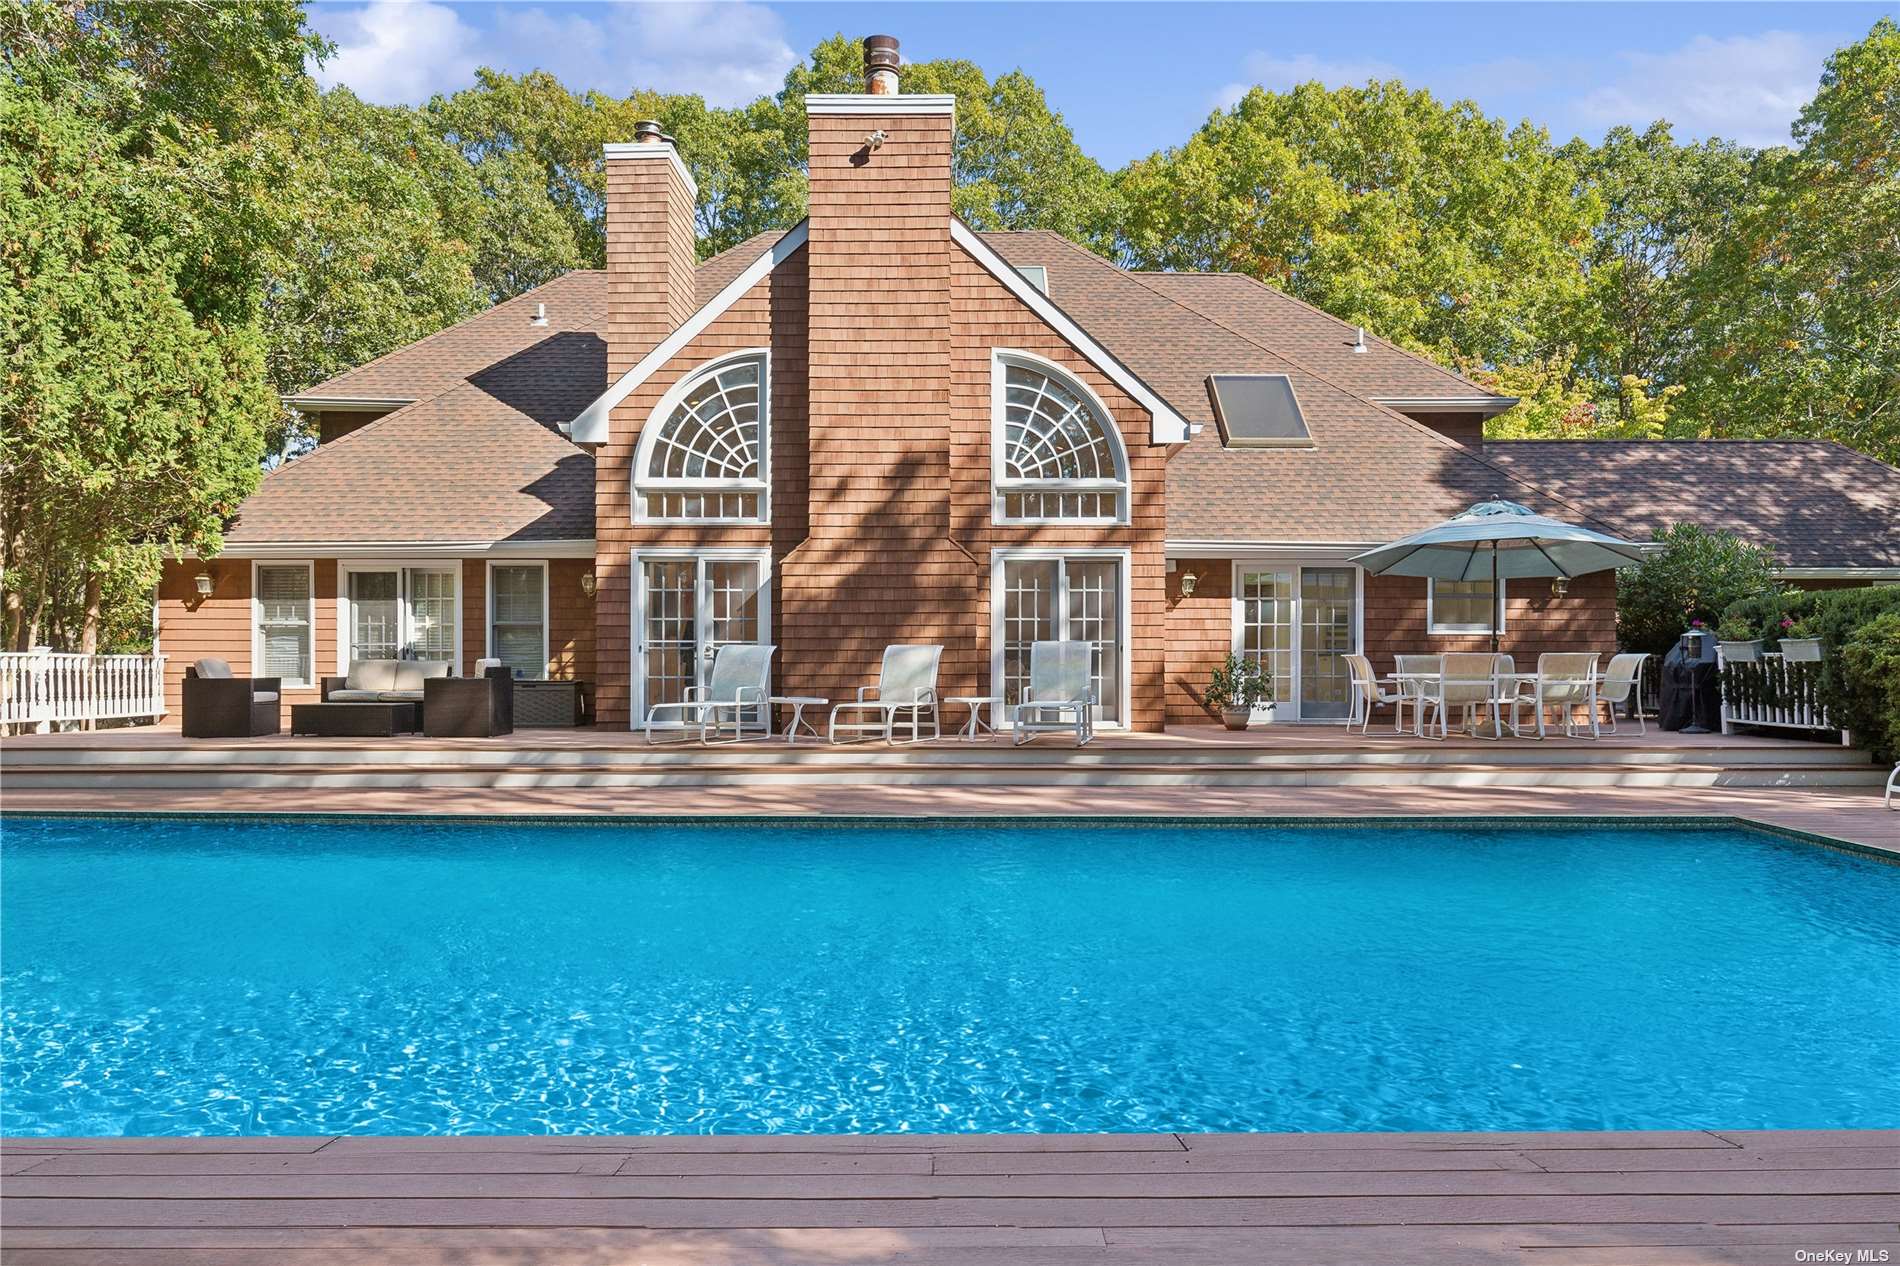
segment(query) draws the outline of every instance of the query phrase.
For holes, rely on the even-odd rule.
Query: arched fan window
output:
[[[997,352],[993,368],[993,470],[996,522],[1125,522],[1127,515],[1127,470],[1120,438],[1105,408],[1094,395],[1050,363],[1025,354]]]
[[[635,518],[643,522],[720,522],[761,523],[769,520],[768,360],[763,352],[748,352],[718,360],[698,370],[667,394],[645,426],[635,461]]]

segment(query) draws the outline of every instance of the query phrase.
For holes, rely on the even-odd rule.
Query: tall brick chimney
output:
[[[608,377],[611,382],[688,319],[696,307],[694,291],[696,186],[671,139],[654,120],[637,123],[634,142],[605,145],[606,197],[605,263],[608,276]]]
[[[897,642],[942,642],[949,671],[959,642],[970,638],[972,562],[950,544],[951,275],[953,96],[901,95],[896,39],[877,35],[865,40],[867,92],[859,94],[813,94],[806,98],[809,139],[809,534],[781,570],[781,618],[788,660],[822,661],[833,679],[803,683],[813,693],[849,698],[848,686],[875,679],[881,648]]]

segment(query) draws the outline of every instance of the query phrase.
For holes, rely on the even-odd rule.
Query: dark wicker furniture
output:
[[[198,665],[187,666],[182,685],[182,734],[189,738],[251,737],[279,734],[281,729],[280,678],[247,678],[224,675],[201,675]]]
[[[483,738],[509,734],[513,729],[513,687],[511,669],[500,667],[489,669],[484,676],[473,678],[436,678],[425,681],[423,706],[424,732],[428,737]]]
[[[398,733],[416,732],[422,728],[422,705],[410,702],[332,702],[296,704],[291,707],[291,733],[323,737],[390,737]]]
[[[585,683],[571,680],[518,680],[513,683],[513,711],[515,724],[523,728],[575,727],[582,725],[586,710]]]

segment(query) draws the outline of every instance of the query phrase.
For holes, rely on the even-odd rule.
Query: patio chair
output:
[[[1398,691],[1414,708],[1414,733],[1422,736],[1426,725],[1424,708],[1427,702],[1426,688],[1434,683],[1406,679],[1407,674],[1416,673],[1436,676],[1441,670],[1441,656],[1433,654],[1400,654],[1395,656],[1395,675],[1400,679],[1397,684]],[[1403,702],[1398,707],[1395,726],[1402,730]]]
[[[1546,713],[1550,707],[1564,708],[1564,728],[1567,737],[1576,737],[1575,709],[1584,707],[1589,717],[1592,737],[1601,737],[1596,704],[1598,686],[1597,653],[1540,653],[1537,666],[1537,676],[1530,689],[1513,703],[1513,727],[1516,728],[1516,707],[1526,702],[1536,710],[1538,738],[1546,737]]]
[[[1462,726],[1470,727],[1477,710],[1487,709],[1490,714],[1491,727],[1488,736],[1494,739],[1501,735],[1499,667],[1499,656],[1489,652],[1456,652],[1442,655],[1440,674],[1436,683],[1428,683],[1423,695],[1424,702],[1437,708],[1440,739],[1448,738],[1450,716],[1453,709],[1460,709]]]
[[[1642,709],[1641,676],[1648,653],[1625,653],[1612,656],[1598,687],[1598,701],[1603,707],[1611,735],[1619,732],[1615,705],[1624,704],[1627,714],[1637,722],[1640,734],[1646,734],[1646,720]]]
[[[684,732],[697,723],[701,744],[725,732],[729,718],[734,742],[770,734],[770,712],[768,707],[770,666],[776,645],[749,643],[727,643],[717,647],[707,685],[687,687],[683,700],[654,704],[648,708],[645,731],[646,743],[651,744],[662,717],[670,712],[678,715],[677,725]]]
[[[182,686],[182,736],[190,738],[249,737],[277,734],[281,731],[281,678],[235,677],[227,661],[215,658],[202,658],[186,668]]]
[[[1362,734],[1368,733],[1372,710],[1377,706],[1391,704],[1395,707],[1394,733],[1402,732],[1404,710],[1408,697],[1398,685],[1388,691],[1379,682],[1367,656],[1355,654],[1344,655],[1350,674],[1350,699],[1348,727],[1356,721],[1360,722]]]
[[[1894,794],[1896,790],[1900,790],[1900,764],[1896,764],[1887,782],[1883,802],[1884,806],[1889,809],[1893,809]]]
[[[920,740],[923,715],[929,713],[931,738],[940,738],[940,717],[937,684],[938,669],[943,650],[941,645],[898,644],[885,647],[877,686],[858,687],[855,701],[835,705],[829,717],[828,740],[836,744],[840,730],[848,734],[882,733],[887,743],[893,742],[898,713],[909,713],[912,743]],[[871,722],[839,722],[840,713],[875,713],[879,719]]]
[[[1091,682],[1093,645],[1080,641],[1036,641],[1031,646],[1029,681],[1012,712],[1013,744],[1020,745],[1040,733],[1073,731],[1078,748],[1093,739],[1093,712],[1096,701]]]

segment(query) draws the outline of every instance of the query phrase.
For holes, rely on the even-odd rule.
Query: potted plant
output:
[[[1755,631],[1738,617],[1726,617],[1717,626],[1718,645],[1724,660],[1730,663],[1757,662],[1760,658],[1763,643],[1761,639],[1751,636]]]
[[[1778,646],[1786,663],[1816,663],[1822,659],[1822,643],[1820,638],[1812,635],[1806,624],[1785,616],[1780,622],[1781,634]]]
[[[1222,665],[1213,671],[1205,695],[1206,701],[1217,709],[1226,728],[1237,731],[1246,729],[1253,716],[1256,705],[1266,704],[1266,714],[1262,719],[1271,722],[1274,695],[1272,681],[1255,661],[1230,653]]]

